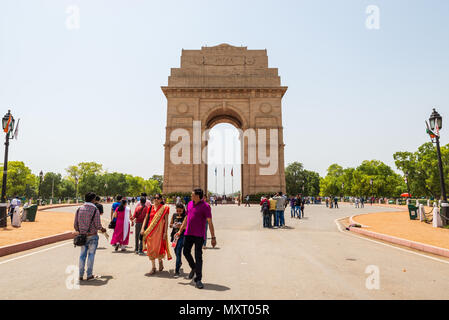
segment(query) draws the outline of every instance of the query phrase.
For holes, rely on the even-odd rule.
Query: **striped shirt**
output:
[[[78,209],[75,216],[74,225],[74,229],[81,234],[85,234],[92,235],[97,234],[97,230],[101,230],[102,228],[99,211],[97,207],[92,203],[86,202],[83,206]],[[92,222],[92,218],[95,213],[93,221]]]

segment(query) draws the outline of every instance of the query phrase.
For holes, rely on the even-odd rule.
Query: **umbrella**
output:
[[[403,193],[402,192],[401,197],[410,197],[412,196],[408,193]]]

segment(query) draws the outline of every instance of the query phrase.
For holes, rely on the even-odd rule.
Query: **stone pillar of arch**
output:
[[[164,194],[187,192],[199,187],[207,191],[207,153],[203,158],[201,154],[208,142],[203,139],[204,132],[219,123],[229,123],[241,130],[242,152],[242,195],[286,191],[284,165],[284,149],[282,119],[282,98],[288,89],[280,84],[277,68],[268,68],[268,59],[266,50],[249,50],[245,47],[237,47],[224,44],[214,47],[204,47],[200,50],[182,50],[181,67],[172,69],[167,86],[161,87],[167,99],[167,117],[164,171]],[[266,131],[266,153],[270,148],[270,130],[273,130],[273,137],[277,136],[275,145],[277,156],[277,162],[273,172],[263,173],[269,167],[258,154],[264,155],[263,131]],[[188,160],[181,164],[173,163],[171,153],[179,147],[181,132],[189,142]],[[252,156],[255,152],[255,162],[251,163]],[[256,140],[250,138],[256,135]],[[269,154],[272,159],[274,155]]]

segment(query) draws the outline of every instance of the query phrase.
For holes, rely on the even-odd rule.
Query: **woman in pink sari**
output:
[[[116,224],[113,235],[111,241],[111,245],[115,245],[115,250],[116,252],[120,246],[122,251],[126,251],[126,246],[129,242],[130,224],[131,216],[131,212],[130,208],[126,205],[128,200],[122,200],[120,205],[114,212],[113,216],[116,220]]]

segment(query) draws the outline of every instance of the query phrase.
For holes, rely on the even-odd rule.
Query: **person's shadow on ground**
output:
[[[221,292],[226,291],[231,289],[229,287],[216,284],[209,283],[205,283],[203,282],[204,287],[202,290],[218,291]],[[180,284],[186,286],[191,286],[195,287],[195,284],[193,280],[191,282],[187,283],[178,282],[178,284]]]
[[[88,281],[84,280],[79,282],[80,286],[103,286],[108,284],[109,280],[113,279],[113,276],[99,276],[91,280]]]

